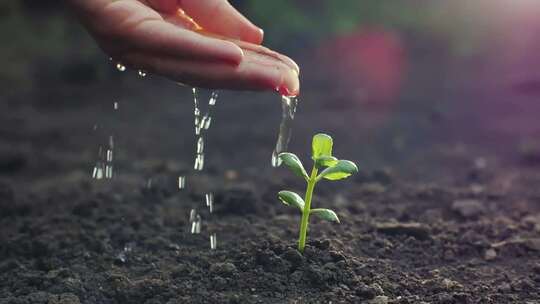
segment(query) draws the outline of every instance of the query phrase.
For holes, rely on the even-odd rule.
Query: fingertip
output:
[[[234,31],[232,30],[222,32],[221,34],[228,38],[237,39],[237,40],[256,45],[261,45],[263,41],[264,37],[264,31],[260,28],[248,22],[244,25],[235,29]]]
[[[277,66],[273,68],[266,68],[266,73],[268,73],[270,80],[267,84],[268,89],[277,91],[280,95],[287,96],[298,96],[300,89],[300,85],[298,75],[295,71],[287,67],[287,68]]]
[[[243,39],[244,41],[259,45],[262,44],[262,43],[264,39],[264,30],[258,27],[254,26],[253,25],[253,29],[250,31],[249,35],[245,35],[248,37],[243,37]]]
[[[242,61],[244,57],[244,52],[240,47],[233,43],[228,41],[222,41],[228,46],[226,47],[227,51],[224,55],[224,60],[235,65],[239,65]]]
[[[283,71],[282,82],[276,89],[281,95],[288,96],[296,96],[299,94],[300,88],[300,84],[298,74],[295,70],[286,70],[288,71]]]
[[[284,55],[281,55],[280,58],[282,60],[290,67],[296,72],[297,76],[301,75],[300,74],[300,68],[298,64],[292,59],[291,58]]]

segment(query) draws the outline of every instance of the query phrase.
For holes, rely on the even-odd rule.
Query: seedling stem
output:
[[[300,231],[298,248],[300,252],[304,251],[307,235],[307,231],[309,220],[310,213],[311,209],[311,202],[314,189],[315,185],[317,182],[317,178],[318,170],[314,164],[308,183],[305,196],[305,204],[302,216]]]

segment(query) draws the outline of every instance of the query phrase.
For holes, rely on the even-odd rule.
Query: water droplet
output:
[[[147,74],[146,71],[142,70],[138,70],[138,75],[143,78],[146,77]]]
[[[113,105],[114,110],[118,110],[119,108],[119,103],[118,102],[114,102]]]
[[[132,252],[135,245],[135,243],[134,242],[130,242],[125,244],[123,249],[116,257],[116,259],[123,263],[126,263],[128,259],[130,253]]]
[[[281,153],[286,151],[292,134],[292,123],[294,119],[295,114],[298,103],[298,99],[295,97],[282,96],[282,116],[280,124],[278,137],[275,148],[273,151],[272,156],[271,163],[273,167],[280,166],[281,162],[278,156],[280,152]]]
[[[108,171],[104,163],[104,150],[102,146],[98,146],[98,158],[92,171],[92,178],[98,180],[100,180],[108,176]]]
[[[204,121],[203,128],[206,130],[208,130],[210,127],[212,119],[212,117],[204,117],[207,119]]]
[[[127,261],[127,257],[126,253],[122,251],[122,252],[119,253],[116,257],[117,261],[118,260],[122,263],[126,263]]]
[[[179,176],[178,179],[178,188],[180,189],[184,189],[185,187],[186,177],[184,176]]]
[[[218,96],[218,92],[214,91],[213,91],[211,95],[211,98],[209,100],[209,106],[214,106],[216,104]]]
[[[116,69],[121,72],[127,71],[126,70],[126,66],[125,66],[121,63],[117,63],[116,65]]]
[[[132,252],[135,245],[135,243],[133,242],[129,242],[125,244],[124,248],[124,252],[130,253],[131,252]]]
[[[113,166],[111,165],[106,165],[105,168],[105,178],[110,179],[112,178],[113,174]]]
[[[213,193],[207,193],[205,196],[206,205],[208,208],[210,213],[213,213],[214,207],[214,197]]]
[[[202,154],[204,151],[204,138],[201,136],[200,136],[197,141],[197,147],[196,151],[198,151],[195,153],[199,154]]]
[[[213,251],[214,250],[217,248],[217,237],[216,233],[212,233],[210,236],[210,247]]]
[[[204,167],[204,154],[197,154],[196,156],[194,165],[194,169],[198,171],[202,171]]]
[[[273,167],[278,167],[280,166],[282,162],[280,158],[279,159],[279,154],[276,149],[275,149],[272,154],[272,156],[271,163]]]
[[[202,221],[201,216],[197,213],[196,209],[192,209],[190,213],[190,220],[189,220],[191,224],[191,233],[194,234],[200,234],[201,230]]]
[[[204,167],[205,157],[205,133],[210,128],[212,119],[211,114],[211,110],[215,105],[217,101],[218,95],[217,91],[213,91],[208,101],[208,107],[203,111],[200,106],[199,92],[197,88],[192,88],[194,104],[194,130],[197,137],[194,165],[194,169],[197,171],[202,171]],[[196,209],[192,209],[190,213],[190,230],[192,234],[199,234],[201,230],[202,220],[201,216]],[[209,213],[213,213],[214,209],[214,198],[213,193],[205,193],[205,202],[208,209]],[[210,234],[210,245],[211,249],[216,249],[217,243],[216,233]]]
[[[112,150],[114,147],[114,138],[111,134],[109,137],[109,146]]]
[[[92,174],[92,178],[98,180],[103,179],[104,175],[104,172],[103,165],[99,162],[94,166]]]
[[[113,150],[109,149],[107,151],[107,158],[106,156],[107,162],[112,162],[113,160]]]

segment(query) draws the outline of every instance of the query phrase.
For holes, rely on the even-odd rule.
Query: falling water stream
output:
[[[194,170],[200,172],[204,170],[205,164],[205,136],[212,123],[212,113],[217,101],[218,95],[217,91],[212,91],[208,100],[206,111],[203,113],[203,107],[199,89],[192,88],[194,104],[194,131],[196,138],[196,142],[194,162]],[[292,133],[292,125],[298,104],[298,97],[282,96],[281,101],[282,115],[276,144],[272,154],[271,163],[274,168],[281,164],[278,154],[287,151],[288,146]],[[112,179],[113,175],[113,163],[115,152],[115,142],[114,135],[110,134],[105,143],[98,146],[98,156],[92,171],[92,178],[99,180],[104,179]],[[214,194],[211,192],[205,192],[203,201],[199,205],[192,208],[189,215],[189,230],[191,234],[200,234],[203,229],[203,220],[202,216],[203,212],[209,217],[204,220],[209,221],[213,220],[214,206]],[[217,248],[217,235],[215,231],[209,230],[210,247],[212,250]],[[180,191],[186,188],[186,176],[178,176],[178,188]],[[121,72],[126,71],[126,67],[121,63],[116,63],[116,69]],[[142,78],[146,77],[147,73],[143,70],[138,70],[137,73]],[[119,104],[116,100],[113,104],[113,111],[119,111]],[[147,180],[147,187],[152,187],[152,178]],[[94,125],[94,131],[96,131],[102,126]],[[125,250],[122,253],[124,254],[131,250]]]
[[[205,136],[211,125],[212,119],[212,113],[217,101],[218,95],[217,91],[212,91],[208,103],[205,114],[203,112],[202,101],[199,89],[194,88],[192,89],[194,104],[194,131],[197,139],[196,144],[194,164],[194,170],[199,171],[203,171],[205,162]],[[204,203],[203,207],[194,207],[190,213],[189,226],[191,234],[200,234],[202,223],[201,209],[206,209],[209,215],[207,221],[212,220],[212,216],[214,209],[213,192],[207,192],[204,196]],[[210,235],[210,249],[217,249],[217,236],[215,231],[209,231]]]
[[[114,135],[110,134],[105,143],[98,144],[97,159],[94,166],[92,170],[92,178],[97,180],[108,179],[113,179],[113,170],[114,166],[113,163],[115,151],[114,148],[115,144]],[[113,102],[113,110],[118,111],[119,106],[118,102]],[[94,131],[98,131],[100,129],[100,125],[96,124],[94,127]],[[113,131],[109,130],[111,133]]]
[[[289,143],[291,138],[292,132],[292,125],[298,104],[298,98],[295,96],[291,97],[287,96],[282,96],[282,113],[281,120],[279,128],[278,138],[274,149],[272,154],[271,163],[273,167],[277,167],[281,164],[281,160],[279,158],[279,153],[286,152]]]

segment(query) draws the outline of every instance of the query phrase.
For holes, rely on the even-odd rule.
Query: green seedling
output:
[[[302,213],[298,244],[298,250],[303,253],[305,246],[310,215],[314,215],[328,221],[340,223],[340,221],[336,213],[332,210],[319,208],[311,209],[312,196],[316,184],[323,179],[332,180],[338,180],[346,178],[359,171],[356,164],[347,160],[340,160],[332,155],[333,140],[329,135],[323,134],[317,134],[313,137],[312,146],[312,153],[313,167],[310,175],[308,175],[301,161],[295,154],[289,153],[280,153],[279,157],[282,162],[297,175],[305,179],[307,186],[304,199],[296,193],[291,191],[279,191],[278,198],[286,205],[298,208]]]

